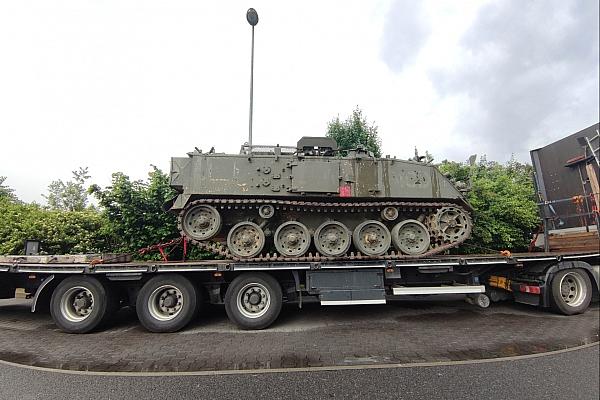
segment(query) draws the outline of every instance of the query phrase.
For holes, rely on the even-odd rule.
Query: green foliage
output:
[[[44,252],[50,254],[96,253],[106,248],[106,239],[101,231],[105,223],[102,216],[94,210],[76,211],[48,210],[36,204],[27,204],[11,201],[6,198],[0,198],[0,254],[24,254],[24,240],[29,239],[42,240]]]
[[[48,206],[51,210],[82,211],[87,207],[87,192],[85,188],[85,182],[90,178],[87,167],[80,169],[72,172],[74,179],[65,183],[61,180],[53,181],[48,187],[48,195],[43,195],[47,200]]]
[[[112,185],[104,189],[95,185],[89,188],[89,193],[93,193],[99,200],[101,211],[91,207],[85,208],[87,193],[83,197],[81,189],[87,177],[87,168],[74,172],[74,180],[61,186],[62,182],[55,186],[58,190],[50,191],[49,202],[53,209],[44,208],[36,204],[25,204],[13,201],[10,196],[0,196],[0,254],[23,254],[24,239],[37,239],[42,241],[42,249],[49,254],[64,254],[108,252],[120,252],[137,254],[137,250],[149,245],[170,240],[179,236],[175,216],[162,210],[162,204],[177,194],[169,187],[168,177],[154,166],[146,181],[132,181],[122,173],[113,174]],[[191,257],[205,257],[203,253],[191,249]],[[160,254],[154,253],[144,258],[157,258]]]
[[[6,199],[17,203],[18,199],[14,192],[14,189],[11,188],[5,185],[4,184],[4,183],[7,178],[4,176],[0,176],[0,199]]]
[[[338,116],[329,122],[326,136],[334,138],[341,150],[351,149],[355,148],[359,145],[363,145],[377,157],[381,157],[381,141],[378,135],[378,128],[373,122],[370,126],[361,110],[357,107],[353,111],[351,116],[341,122]]]
[[[528,246],[530,233],[539,225],[539,219],[532,177],[532,169],[531,165],[519,163],[513,159],[505,165],[483,159],[478,163],[472,166],[461,163],[445,161],[439,165],[440,171],[457,181],[466,181],[470,179],[471,189],[467,195],[468,200],[474,209],[474,228],[472,237],[467,243],[467,247],[458,250],[465,252],[480,252],[487,249],[501,250],[508,249],[512,251],[526,251]]]
[[[112,252],[134,253],[144,247],[178,237],[179,235],[176,224],[176,217],[172,214],[165,212],[162,208],[163,203],[177,195],[169,185],[168,176],[154,166],[147,181],[131,181],[129,177],[121,173],[113,173],[112,178],[112,184],[103,190],[96,185],[90,187],[90,192],[96,196],[102,209],[102,213],[107,222],[104,228],[105,235],[111,238],[110,247]]]

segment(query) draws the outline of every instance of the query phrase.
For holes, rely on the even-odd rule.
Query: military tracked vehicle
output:
[[[363,147],[341,152],[331,137],[303,137],[295,147],[243,145],[239,154],[204,153],[197,148],[186,157],[174,157],[171,162],[170,185],[180,194],[165,207],[178,215],[178,223],[181,235],[204,249],[235,260],[293,259],[306,261],[316,259],[393,259],[429,256],[459,245],[470,236],[472,225],[470,214],[471,208],[459,190],[432,165],[415,161],[405,161],[394,158],[376,158]]]

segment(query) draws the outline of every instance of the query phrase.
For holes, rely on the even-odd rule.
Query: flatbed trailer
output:
[[[184,328],[205,304],[223,304],[230,320],[243,329],[267,329],[277,318],[284,302],[296,303],[300,308],[307,299],[319,301],[323,305],[383,304],[390,300],[409,295],[460,294],[476,306],[487,308],[491,303],[506,300],[542,307],[551,307],[557,312],[567,315],[585,312],[593,297],[598,297],[600,281],[600,252],[581,252],[577,253],[528,253],[496,255],[443,255],[422,259],[388,260],[384,259],[348,261],[300,262],[275,260],[260,262],[236,262],[231,260],[123,262],[90,258],[83,262],[75,256],[5,256],[0,259],[0,298],[13,298],[17,288],[22,288],[32,300],[31,311],[49,310],[57,326],[69,333],[86,333],[103,327],[122,306],[135,307],[140,323],[152,332],[173,332]]]

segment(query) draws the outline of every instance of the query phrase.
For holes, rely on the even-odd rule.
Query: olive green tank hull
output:
[[[379,258],[421,257],[440,252],[458,245],[468,238],[472,227],[468,204],[460,192],[433,166],[419,162],[403,161],[390,158],[377,159],[360,149],[342,157],[333,156],[335,143],[327,148],[327,142],[316,141],[317,145],[306,146],[307,140],[294,154],[285,153],[281,147],[274,147],[267,152],[248,152],[238,155],[190,153],[187,158],[172,158],[171,186],[181,193],[167,207],[178,214],[179,227],[183,236],[203,248],[233,259],[251,260],[281,257],[299,259],[327,258],[338,259],[362,257]]]

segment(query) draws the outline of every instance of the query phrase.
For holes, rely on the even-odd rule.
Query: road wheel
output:
[[[315,246],[322,255],[327,256],[335,257],[344,255],[348,250],[351,244],[351,233],[345,225],[337,221],[326,221],[317,228],[314,234],[314,238]]]
[[[562,314],[567,315],[579,314],[585,311],[589,305],[592,295],[592,289],[591,282],[586,272],[581,269],[569,269],[562,270],[555,274],[551,284],[552,306],[555,311]]]
[[[62,330],[69,333],[87,333],[104,324],[115,310],[118,299],[112,296],[112,292],[106,284],[93,277],[87,276],[78,276],[64,279],[56,288],[53,292],[50,302],[50,311],[53,319],[57,326]]]
[[[367,220],[358,225],[354,230],[353,235],[353,243],[358,251],[367,256],[379,256],[385,254],[389,248],[391,243],[391,235],[387,227],[381,222],[373,220]]]
[[[265,235],[261,227],[252,222],[244,221],[232,227],[227,236],[227,245],[231,253],[235,256],[242,258],[251,258],[257,256],[262,250],[265,244]]]
[[[225,307],[229,319],[242,329],[250,330],[253,329],[263,329],[271,325],[278,318],[282,305],[282,292],[281,287],[277,281],[270,275],[263,273],[246,273],[235,278],[226,291],[225,300]]]
[[[428,249],[430,245],[430,236],[427,227],[422,223],[417,220],[407,219],[395,225],[391,231],[392,241],[397,250],[404,254],[413,255],[417,255],[425,253]]]
[[[156,275],[145,283],[139,292],[136,301],[136,311],[140,322],[146,329],[152,332],[175,332],[186,326],[196,315],[198,307],[200,293],[189,279],[177,274]]]
[[[282,256],[297,257],[304,255],[310,246],[311,242],[311,236],[307,227],[302,223],[295,221],[288,221],[279,226],[276,231],[274,237],[274,242],[277,250]]]

